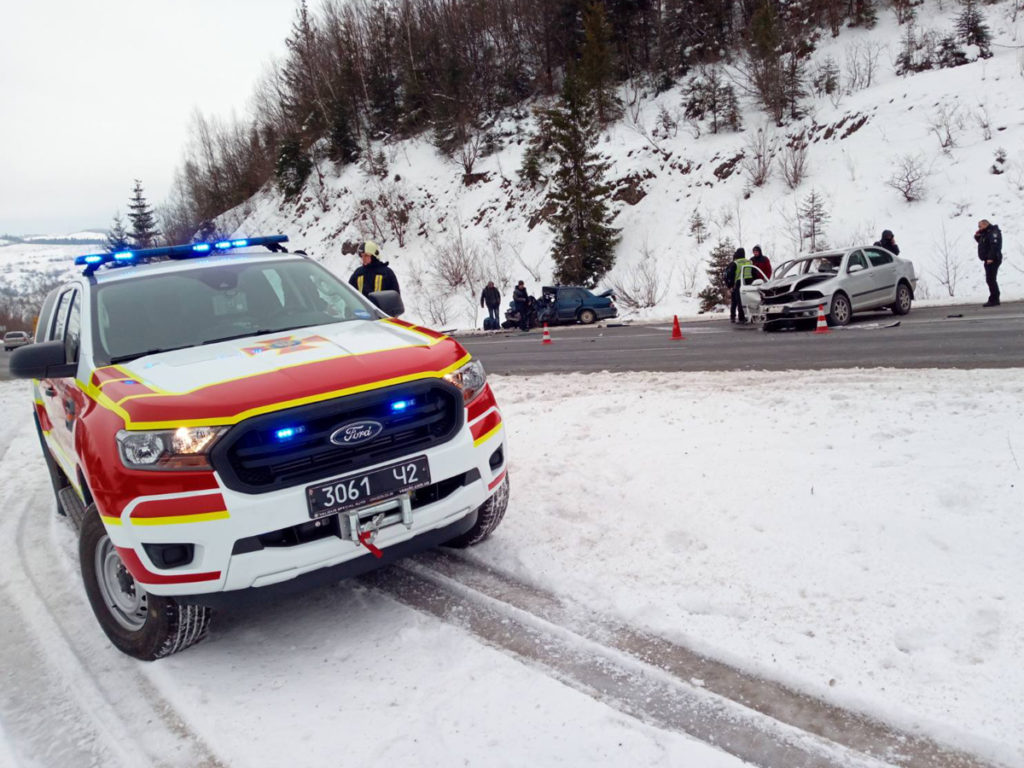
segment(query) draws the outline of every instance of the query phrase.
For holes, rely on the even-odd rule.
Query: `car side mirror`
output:
[[[765,280],[764,280],[760,278],[755,278],[749,285],[756,286],[764,284]]]
[[[404,312],[404,305],[400,293],[396,291],[386,290],[382,291],[373,292],[368,295],[369,300],[385,313],[393,317],[400,317]]]
[[[850,274],[857,272],[862,271],[867,268],[863,264],[854,264],[849,266],[847,272]]]
[[[16,378],[31,379],[67,378],[75,376],[78,363],[67,363],[64,341],[50,341],[21,347],[13,351],[9,363],[10,375]]]

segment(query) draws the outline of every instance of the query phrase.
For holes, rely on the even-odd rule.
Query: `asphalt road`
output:
[[[611,321],[608,325],[551,327],[552,344],[543,346],[541,330],[458,334],[459,341],[494,374],[530,374],[556,372],[630,371],[776,370],[873,367],[922,368],[987,368],[1024,367],[1024,302],[1012,302],[993,309],[972,305],[913,308],[910,314],[899,319],[888,312],[860,314],[847,328],[833,328],[829,334],[817,334],[809,330],[764,333],[758,327],[731,325],[725,317],[681,323],[684,340],[671,340],[671,323],[623,325]]]
[[[858,315],[850,326],[821,335],[809,330],[765,333],[756,327],[731,325],[725,317],[681,323],[684,340],[671,340],[671,323],[635,324],[612,323],[589,326],[557,326],[550,329],[553,344],[543,346],[541,330],[455,334],[459,341],[494,374],[530,374],[552,372],[716,370],[780,370],[869,367],[926,368],[987,368],[1024,367],[1024,302],[1012,302],[993,309],[970,305],[916,308],[900,319],[887,312]],[[0,379],[7,379],[10,353],[0,350]]]

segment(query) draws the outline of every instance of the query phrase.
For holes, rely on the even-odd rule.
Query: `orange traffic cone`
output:
[[[829,333],[830,331],[823,309],[823,304],[819,304],[819,310],[817,320],[817,325],[814,333],[821,334]]]
[[[672,332],[671,337],[672,340],[685,340],[685,337],[682,335],[677,315],[674,315]]]
[[[553,343],[551,339],[547,323],[544,323],[543,331],[542,344],[551,344]]]

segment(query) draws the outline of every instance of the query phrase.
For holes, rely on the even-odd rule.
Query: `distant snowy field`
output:
[[[1024,370],[578,374],[527,378],[491,377],[509,429],[512,501],[504,524],[470,555],[525,580],[753,672],[1013,766],[1024,766],[1024,599]],[[320,765],[340,753],[355,764],[451,765],[456,756],[473,765],[736,765],[729,757],[614,712],[445,626],[344,585],[268,613],[217,623],[209,640],[191,651],[138,669],[156,685],[229,766]],[[30,425],[24,383],[0,382],[0,407],[8,416],[0,437],[13,437],[17,448],[3,460],[0,478],[35,476],[41,504],[49,494]],[[75,580],[74,544],[66,526],[52,521],[50,542]],[[67,599],[69,616],[91,643],[99,633],[84,600]],[[100,640],[104,663],[131,664]]]

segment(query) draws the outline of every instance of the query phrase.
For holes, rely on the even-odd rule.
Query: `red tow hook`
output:
[[[383,552],[373,544],[373,540],[376,534],[376,530],[369,530],[358,533],[358,541],[363,544],[375,557],[379,559],[383,557]]]

